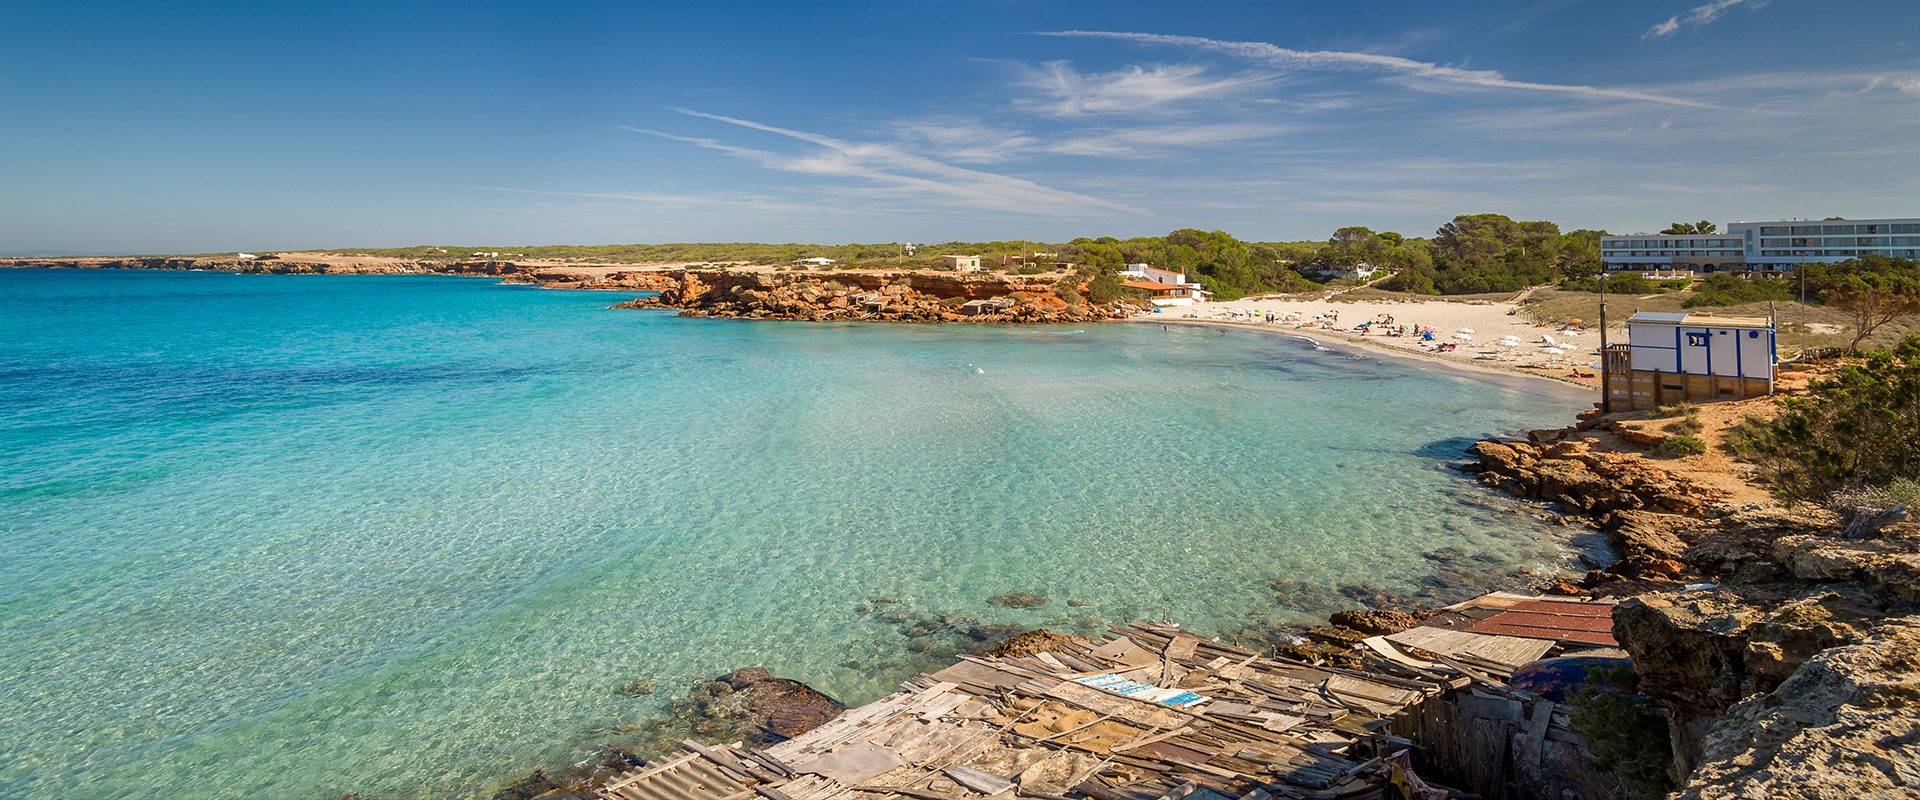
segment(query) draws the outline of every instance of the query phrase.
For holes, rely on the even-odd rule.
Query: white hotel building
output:
[[[1688,270],[1697,272],[1790,270],[1802,263],[1841,261],[1871,254],[1912,259],[1920,257],[1920,218],[1858,220],[1738,222],[1728,224],[1724,233],[1697,235],[1650,235],[1602,236],[1601,260],[1606,270]]]

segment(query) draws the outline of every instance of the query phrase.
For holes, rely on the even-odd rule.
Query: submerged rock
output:
[[[989,604],[997,607],[1022,609],[1039,607],[1046,604],[1048,600],[1045,596],[1026,592],[1015,592],[997,595],[989,599]]]
[[[985,651],[984,655],[989,657],[1008,656],[1022,656],[1055,650],[1067,642],[1087,642],[1079,637],[1055,632],[1044,628],[1037,628],[1020,633],[1005,640]]]
[[[1329,617],[1329,621],[1334,625],[1351,629],[1367,635],[1387,635],[1400,632],[1414,627],[1433,614],[1425,611],[1409,612],[1392,610],[1339,611]]]

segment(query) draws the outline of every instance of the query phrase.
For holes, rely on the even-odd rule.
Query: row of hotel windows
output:
[[[1899,247],[1920,246],[1920,237],[1912,236],[1880,236],[1876,237],[1835,237],[1822,239],[1818,238],[1772,238],[1762,239],[1762,247],[1793,247],[1797,248],[1814,247]]]
[[[1764,250],[1759,255],[1773,257],[1857,257],[1867,255],[1880,255],[1901,258],[1920,258],[1920,248],[1903,248],[1901,249],[1851,250],[1830,249],[1826,250]],[[1732,258],[1741,256],[1740,250],[1719,251],[1664,251],[1618,251],[1606,253],[1604,258],[1627,258],[1644,257],[1655,258],[1678,257],[1721,257]]]
[[[1895,223],[1891,224],[1849,224],[1766,226],[1760,228],[1761,236],[1789,236],[1833,234],[1849,235],[1854,234],[1909,233],[1920,233],[1920,223]]]
[[[1683,249],[1740,247],[1739,239],[1694,239],[1650,240],[1603,241],[1603,249],[1639,248],[1664,249],[1674,248]]]
[[[1607,252],[1605,256],[1618,257],[1660,257],[1677,256],[1681,257],[1698,256],[1734,257],[1741,256],[1741,250],[1692,250],[1688,251],[1672,250],[1649,251],[1641,250],[1621,251]]]
[[[1848,250],[1763,250],[1760,255],[1767,256],[1827,256],[1856,257],[1868,255],[1877,255],[1901,258],[1920,258],[1920,248],[1904,249]]]

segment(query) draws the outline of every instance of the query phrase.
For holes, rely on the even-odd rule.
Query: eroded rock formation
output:
[[[639,308],[656,307],[680,308],[686,316],[806,320],[1038,323],[1087,322],[1122,318],[1139,310],[1123,303],[1095,304],[1085,300],[1080,279],[1062,274],[1023,276],[992,273],[862,272],[817,273],[772,271],[686,270],[664,274],[676,283],[656,295],[622,303],[619,307]]]

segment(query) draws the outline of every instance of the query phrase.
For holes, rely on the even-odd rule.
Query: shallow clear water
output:
[[[967,612],[993,622],[1073,626],[1163,613],[1208,633],[1279,615],[1269,578],[1410,590],[1436,568],[1422,553],[1451,546],[1509,565],[1552,562],[1562,551],[1539,522],[1493,506],[1444,465],[1470,437],[1563,421],[1577,400],[1316,348],[1289,337],[1130,325],[1047,328],[798,324],[679,319],[666,312],[606,310],[617,297],[440,277],[330,277],[0,270],[0,785],[5,797],[470,797],[606,739],[602,726],[645,716],[691,678],[761,664],[853,702],[873,698],[934,657],[906,654],[902,631],[861,612],[870,595],[898,595],[914,613]],[[1050,598],[1037,609],[993,609],[988,597],[1018,590]],[[657,679],[661,694],[633,699],[614,690],[638,676]]]

